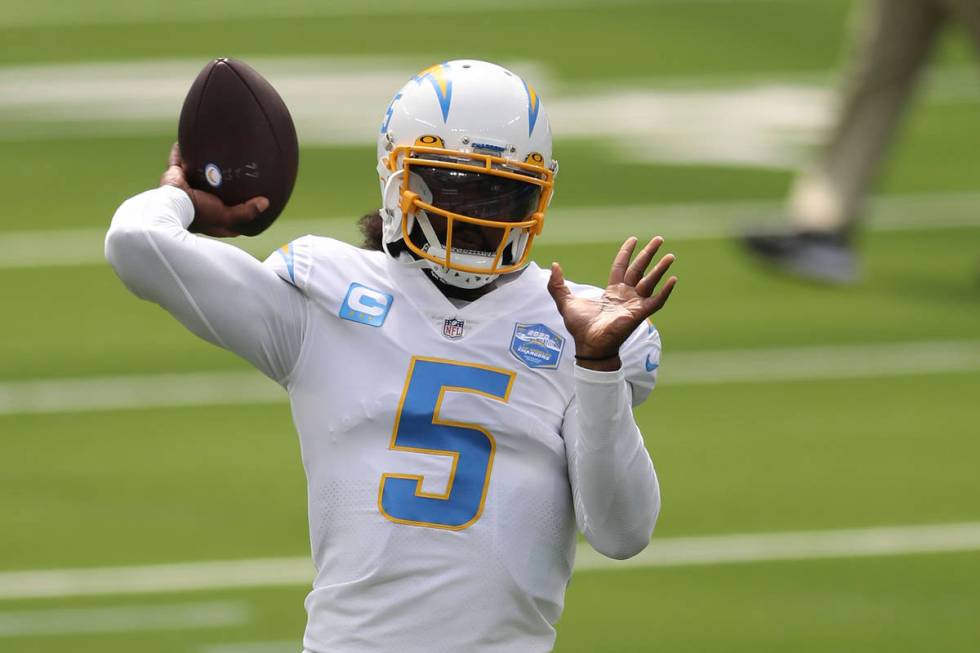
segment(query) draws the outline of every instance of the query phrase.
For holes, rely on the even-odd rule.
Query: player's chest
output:
[[[353,283],[341,302],[317,306],[308,336],[305,379],[322,388],[332,401],[350,407],[368,403],[378,417],[391,412],[396,419],[407,411],[423,414],[430,413],[449,419],[466,419],[477,414],[487,423],[513,425],[516,419],[557,435],[572,393],[573,350],[567,334],[546,312],[529,308],[489,312],[458,310],[450,306],[421,307],[392,292]]]

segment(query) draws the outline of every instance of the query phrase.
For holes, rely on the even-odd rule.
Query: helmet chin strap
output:
[[[486,285],[498,278],[499,274],[485,274],[465,272],[448,268],[432,261],[425,260],[426,266],[434,277],[445,284],[465,289],[475,289]],[[463,264],[475,266],[487,264],[488,258],[477,255],[454,253],[453,259]],[[435,246],[429,245],[426,251],[442,259],[445,255],[445,248],[440,244]],[[418,222],[422,222],[421,215]]]

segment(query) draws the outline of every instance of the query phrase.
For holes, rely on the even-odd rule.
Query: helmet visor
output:
[[[491,174],[417,164],[411,166],[411,170],[421,178],[432,193],[432,204],[441,209],[458,214],[482,219],[506,222],[518,222],[526,220],[538,209],[542,189],[540,185],[515,179],[502,177]]]

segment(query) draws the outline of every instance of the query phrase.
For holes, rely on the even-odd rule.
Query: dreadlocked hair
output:
[[[383,240],[383,223],[379,211],[374,211],[363,215],[358,221],[358,227],[364,239],[361,245],[362,249],[374,251],[384,251]],[[397,258],[400,253],[404,251],[409,251],[401,240],[388,244],[388,253]]]
[[[362,216],[358,221],[358,227],[364,239],[361,247],[368,250],[379,251],[383,250],[382,240],[383,236],[383,226],[382,219],[378,211],[373,211]]]

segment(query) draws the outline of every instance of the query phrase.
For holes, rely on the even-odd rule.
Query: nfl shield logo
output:
[[[443,334],[444,336],[451,339],[457,339],[463,335],[464,321],[454,318],[444,319]]]

